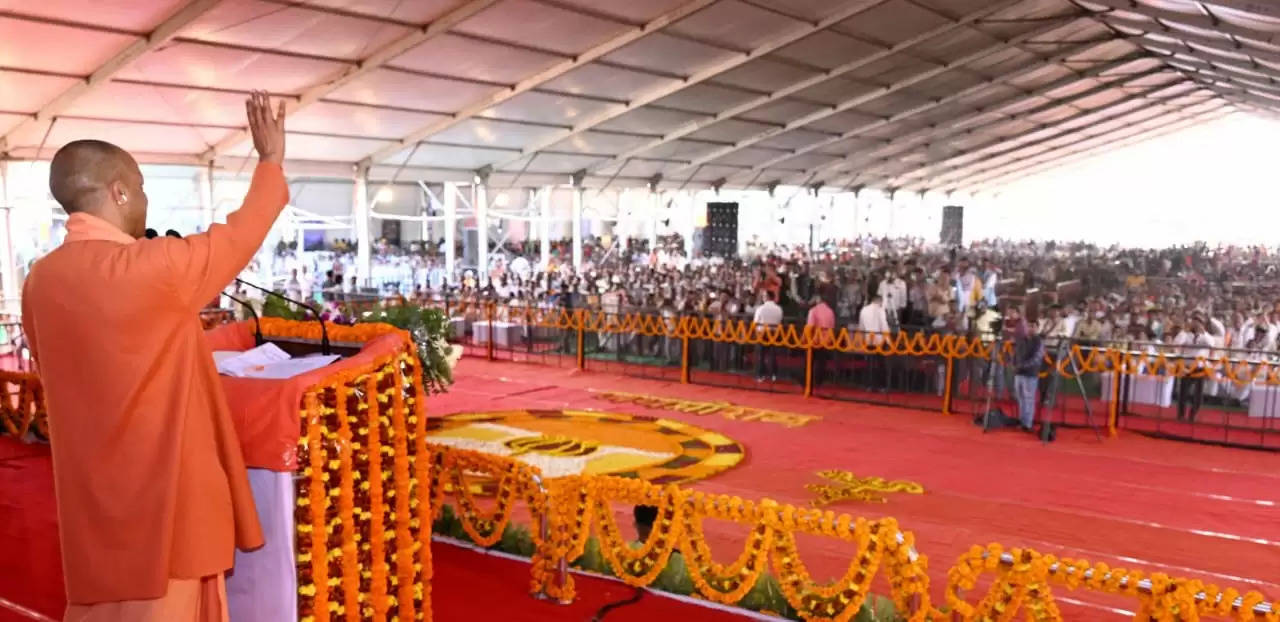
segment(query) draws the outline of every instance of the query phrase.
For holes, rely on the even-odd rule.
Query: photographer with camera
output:
[[[1014,327],[1014,394],[1018,404],[1020,425],[1024,431],[1032,431],[1034,425],[1039,377],[1044,362],[1045,352],[1044,342],[1040,334],[1032,330],[1017,307],[1009,307],[1008,316]]]

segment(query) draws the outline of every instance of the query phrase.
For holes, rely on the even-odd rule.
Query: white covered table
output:
[[[1173,402],[1174,378],[1165,376],[1154,376],[1140,374],[1126,376],[1121,383],[1121,390],[1126,393],[1121,396],[1121,401],[1131,404],[1152,404],[1163,408],[1172,406]],[[1101,375],[1101,390],[1104,401],[1112,400],[1113,390],[1114,374],[1107,373]]]
[[[485,344],[489,342],[491,331],[493,335],[493,341],[496,346],[509,347],[521,343],[521,333],[523,326],[517,323],[502,321],[483,321],[472,324],[473,340],[475,344]]]

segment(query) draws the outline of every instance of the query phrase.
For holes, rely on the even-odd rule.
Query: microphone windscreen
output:
[[[156,230],[151,228],[147,228],[144,235],[146,239],[153,239],[159,236]]]

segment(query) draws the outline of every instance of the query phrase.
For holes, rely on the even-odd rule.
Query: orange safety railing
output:
[[[951,415],[955,404],[956,366],[962,362],[987,361],[994,355],[1001,366],[1010,364],[1013,344],[1006,340],[993,352],[994,339],[970,335],[946,335],[907,330],[885,335],[866,333],[843,328],[833,331],[818,331],[795,324],[764,328],[745,320],[684,316],[673,317],[642,311],[612,313],[597,309],[566,309],[499,303],[483,298],[470,297],[427,302],[472,325],[503,321],[572,333],[576,363],[583,370],[587,364],[585,347],[587,334],[624,334],[672,339],[680,342],[680,381],[691,382],[690,345],[692,341],[792,349],[804,354],[804,396],[814,395],[815,352],[894,357],[931,357],[943,364],[940,411]],[[1066,378],[1079,374],[1108,374],[1112,377],[1106,402],[1105,426],[1113,437],[1118,431],[1122,377],[1201,378],[1240,385],[1255,383],[1280,387],[1280,360],[1251,360],[1248,352],[1216,348],[1212,357],[1197,357],[1168,351],[1171,346],[1145,343],[1115,344],[1071,344],[1060,357],[1050,346],[1041,377],[1055,375]],[[484,356],[494,360],[498,351],[492,338],[484,344]],[[404,304],[404,299],[384,300],[385,304]]]
[[[946,335],[916,331],[900,331],[890,334],[873,334],[841,328],[834,331],[820,331],[794,324],[771,327],[758,326],[749,321],[691,316],[670,317],[644,312],[609,313],[595,308],[590,310],[499,305],[491,301],[475,300],[451,308],[467,310],[472,322],[506,321],[576,333],[578,366],[585,369],[584,336],[589,333],[634,335],[681,340],[681,381],[690,382],[689,342],[693,340],[740,345],[786,348],[805,352],[805,396],[813,394],[814,352],[905,357],[937,357],[946,366],[941,409],[946,415],[952,413],[955,365],[962,361],[989,360],[993,355],[1002,366],[1010,363],[1013,343],[1005,339],[993,353],[994,339],[971,335]],[[1148,352],[1113,346],[1072,343],[1061,358],[1048,347],[1042,378],[1056,373],[1064,378],[1079,373],[1110,373],[1118,380],[1122,376],[1144,376],[1168,378],[1209,378],[1241,385],[1256,382],[1280,386],[1280,362],[1246,360],[1223,353],[1216,356],[1198,357],[1164,351]],[[1112,382],[1106,423],[1111,436],[1117,433],[1119,382]],[[487,340],[486,355],[495,359],[494,339]]]

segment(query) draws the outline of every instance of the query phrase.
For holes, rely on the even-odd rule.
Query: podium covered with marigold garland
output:
[[[408,333],[386,324],[364,324],[328,327],[330,338],[341,361],[285,381],[223,378],[258,499],[263,481],[292,480],[290,504],[258,501],[265,531],[282,524],[291,527],[292,547],[272,546],[270,534],[265,549],[237,557],[237,567],[229,584],[229,596],[238,571],[253,577],[256,565],[296,569],[296,595],[266,594],[267,599],[296,598],[297,619],[308,622],[336,620],[431,620],[430,597],[430,510],[419,485],[427,485],[430,455],[426,447],[425,395],[417,355]],[[317,349],[321,337],[318,323],[263,318],[260,325],[266,339],[295,354]],[[207,333],[213,350],[245,350],[254,346],[252,322],[223,325]],[[263,516],[263,510],[285,515]],[[240,609],[255,609],[252,601]]]

